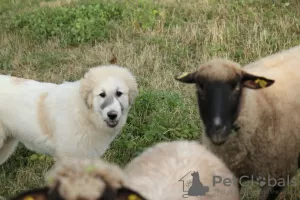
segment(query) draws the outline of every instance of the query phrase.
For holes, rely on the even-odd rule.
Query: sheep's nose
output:
[[[216,131],[220,131],[224,128],[224,124],[222,122],[221,118],[217,117],[213,120],[213,129]]]
[[[228,140],[229,136],[229,135],[224,136],[224,135],[219,134],[215,134],[210,137],[210,138],[213,144],[214,143],[216,145],[221,145],[223,144]]]
[[[108,118],[112,120],[115,120],[117,118],[117,114],[119,114],[115,111],[109,111],[107,114]]]
[[[222,132],[223,129],[224,131],[225,125],[220,125],[222,124],[218,125],[215,125],[214,127],[214,131],[218,132]]]

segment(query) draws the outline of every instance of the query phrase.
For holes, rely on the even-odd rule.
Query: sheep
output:
[[[202,199],[213,200],[217,199],[232,200],[239,200],[238,188],[233,175],[228,169],[220,160],[204,147],[197,142],[189,141],[174,141],[172,142],[162,142],[155,145],[134,159],[123,169],[115,164],[106,162],[101,159],[81,159],[73,157],[59,157],[55,165],[46,175],[46,186],[22,192],[11,198],[11,200],[39,200],[44,199],[52,200],[56,199],[67,200],[74,200],[79,199],[94,200],[98,199],[107,200],[156,200],[160,199],[167,200],[178,200],[188,197],[192,199]],[[182,189],[182,178],[189,180],[193,180],[193,184],[189,189],[187,195]]]
[[[141,195],[148,199],[153,200],[159,199],[168,200],[180,200],[185,198],[215,200],[235,200],[239,199],[239,193],[236,178],[221,160],[196,141],[192,141],[178,140],[179,141],[161,142],[148,149],[125,166],[124,171],[128,177],[125,185],[134,190],[139,191]],[[190,184],[191,179],[193,184],[188,188],[187,184]]]
[[[182,73],[174,78],[178,81],[189,84],[195,84],[199,113],[205,129],[201,142],[210,150],[222,159],[239,180],[241,189],[243,181],[250,180],[264,179],[269,183],[262,187],[259,199],[276,199],[296,173],[299,167],[300,143],[300,103],[298,99],[300,95],[300,45],[292,48],[273,54],[242,67],[238,63],[225,59],[213,59],[202,65],[195,71]]]
[[[10,198],[12,200],[77,200],[81,199],[90,200],[145,200],[139,193],[124,186],[126,176],[120,167],[114,164],[108,163],[101,159],[82,159],[74,157],[58,157],[56,162],[53,168],[49,170],[47,174],[45,175],[46,185],[41,187],[27,190],[16,195]]]
[[[80,80],[72,82],[66,82],[59,84],[41,82],[4,75],[0,75],[0,164],[4,163],[11,155],[14,151],[19,141],[29,149],[36,152],[53,156],[73,156],[94,158],[103,155],[109,147],[114,138],[120,133],[126,122],[129,111],[138,93],[138,88],[136,79],[129,69],[116,65],[104,65],[95,67],[89,69]]]

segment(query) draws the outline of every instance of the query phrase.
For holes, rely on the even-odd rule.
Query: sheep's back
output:
[[[168,143],[161,143],[151,148],[135,159],[126,166],[125,170],[129,178],[127,185],[139,191],[151,200],[152,199],[157,199],[174,200],[185,199],[181,196],[187,193],[183,191],[183,184],[189,184],[192,180],[191,172],[196,171],[199,173],[201,183],[209,188],[209,192],[205,196],[199,197],[188,197],[194,199],[226,199],[230,200],[239,199],[239,193],[236,185],[233,181],[235,177],[228,169],[222,161],[204,147],[196,142],[180,141],[175,141]],[[226,179],[231,180],[230,186],[226,186],[222,183],[219,183],[213,186],[213,177],[222,177],[222,180]]]
[[[257,114],[258,120],[255,121],[259,123],[260,131],[258,131],[260,135],[266,135],[262,133],[267,131],[270,138],[278,149],[279,142],[286,146],[292,146],[295,141],[299,144],[297,149],[295,151],[299,152],[300,148],[300,103],[299,99],[300,95],[300,45],[289,49],[266,57],[246,66],[247,72],[269,78],[275,80],[274,84],[268,88],[257,90],[252,90],[246,89],[246,93],[244,99],[248,97],[250,99],[255,101],[256,109],[245,104],[250,104],[249,100],[244,103],[244,107],[249,107],[249,109],[245,109],[241,112],[240,116],[250,116],[250,111],[251,109],[253,114]],[[251,128],[256,127],[250,123]]]

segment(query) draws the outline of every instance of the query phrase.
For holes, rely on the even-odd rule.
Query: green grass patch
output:
[[[1,190],[0,192],[0,196],[8,197],[12,196],[21,191],[23,191],[29,188],[34,188],[39,187],[44,184],[44,175],[50,168],[53,164],[52,160],[46,157],[39,157],[33,160],[31,156],[35,154],[27,149],[23,146],[25,145],[20,144],[17,149],[16,153],[4,164],[0,166],[0,186]]]
[[[81,43],[92,42],[109,38],[110,30],[112,29],[110,26],[112,21],[117,21],[122,19],[122,9],[116,4],[112,4],[96,3],[98,4],[82,5],[71,7],[59,7],[51,9],[47,8],[41,8],[35,11],[18,15],[11,27],[14,30],[19,30],[34,39],[40,41],[46,40],[52,38],[59,38],[60,43],[63,45],[77,45]]]
[[[67,53],[58,51],[46,51],[44,52],[37,52],[31,53],[23,58],[23,62],[21,62],[25,65],[29,65],[35,69],[33,70],[42,71],[40,70],[47,71],[52,68],[57,68],[57,66],[63,64],[67,63],[69,59],[69,55]]]
[[[199,121],[198,116],[191,112],[190,107],[184,100],[183,96],[180,93],[176,92],[160,90],[145,90],[141,90],[139,95],[129,114],[127,123],[124,128],[121,135],[112,143],[113,155],[108,151],[108,158],[114,158],[110,160],[124,166],[132,157],[137,155],[146,148],[160,141],[168,141],[182,139],[195,139],[199,138]]]
[[[53,38],[58,38],[61,45],[65,46],[70,45],[74,46],[85,43],[93,43],[108,40],[116,37],[116,26],[120,25],[124,22],[137,29],[145,30],[154,29],[157,24],[157,21],[164,18],[164,13],[152,4],[147,1],[131,1],[109,2],[85,3],[76,4],[71,6],[65,6],[53,8],[39,8],[29,12],[24,12],[14,17],[10,26],[10,30],[24,34],[34,40],[41,42]]]
[[[12,59],[11,55],[1,55],[0,53],[0,70],[10,70],[12,65]]]

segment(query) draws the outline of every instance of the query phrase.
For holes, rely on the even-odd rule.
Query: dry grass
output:
[[[39,5],[42,7],[50,7],[50,8],[62,6],[75,2],[77,1],[75,0],[56,0],[52,1],[41,1]]]
[[[131,13],[131,9],[138,5],[134,2],[123,9],[130,9],[126,16],[117,22],[113,22],[109,37],[99,41],[82,43],[76,46],[62,46],[59,37],[40,41],[32,39],[20,30],[15,29],[10,31],[9,27],[17,13],[34,12],[41,6],[43,7],[47,5],[54,9],[62,5],[76,6],[76,1],[49,1],[37,2],[33,0],[20,1],[2,0],[0,11],[0,44],[0,73],[39,80],[60,83],[65,80],[70,81],[79,79],[89,67],[108,63],[114,53],[119,64],[130,68],[137,77],[141,89],[150,90],[160,90],[179,93],[188,107],[184,110],[179,109],[177,115],[182,116],[188,116],[188,120],[199,125],[199,118],[192,86],[182,86],[173,79],[174,74],[181,71],[189,71],[194,69],[201,63],[214,57],[224,57],[245,64],[272,53],[300,44],[300,2],[296,0],[285,2],[277,0],[275,5],[269,0],[264,1],[254,0],[244,1],[226,0],[157,0],[152,4],[146,4],[152,1],[141,1],[141,9],[158,11],[158,15],[141,18],[140,14]],[[35,187],[43,184],[43,174],[51,165],[51,161],[33,161],[29,159],[32,153],[20,146],[17,152],[7,163],[0,167],[0,196],[9,196],[27,188]],[[124,155],[126,142],[120,136],[106,155],[106,159],[117,163],[124,164],[131,159],[136,149],[131,150],[129,154]],[[300,197],[300,183],[297,187],[291,186],[281,195],[280,199],[296,199]],[[252,199],[258,195],[258,187],[250,185],[243,190],[243,199]],[[143,144],[144,139],[141,135],[141,140],[136,142],[136,146],[146,147],[157,140]],[[128,130],[135,124],[130,124],[123,134],[129,134]],[[191,128],[190,131],[198,130],[202,126]],[[180,136],[173,136],[168,139],[176,139]],[[300,181],[299,175],[295,180]],[[171,128],[165,132],[172,132]]]

